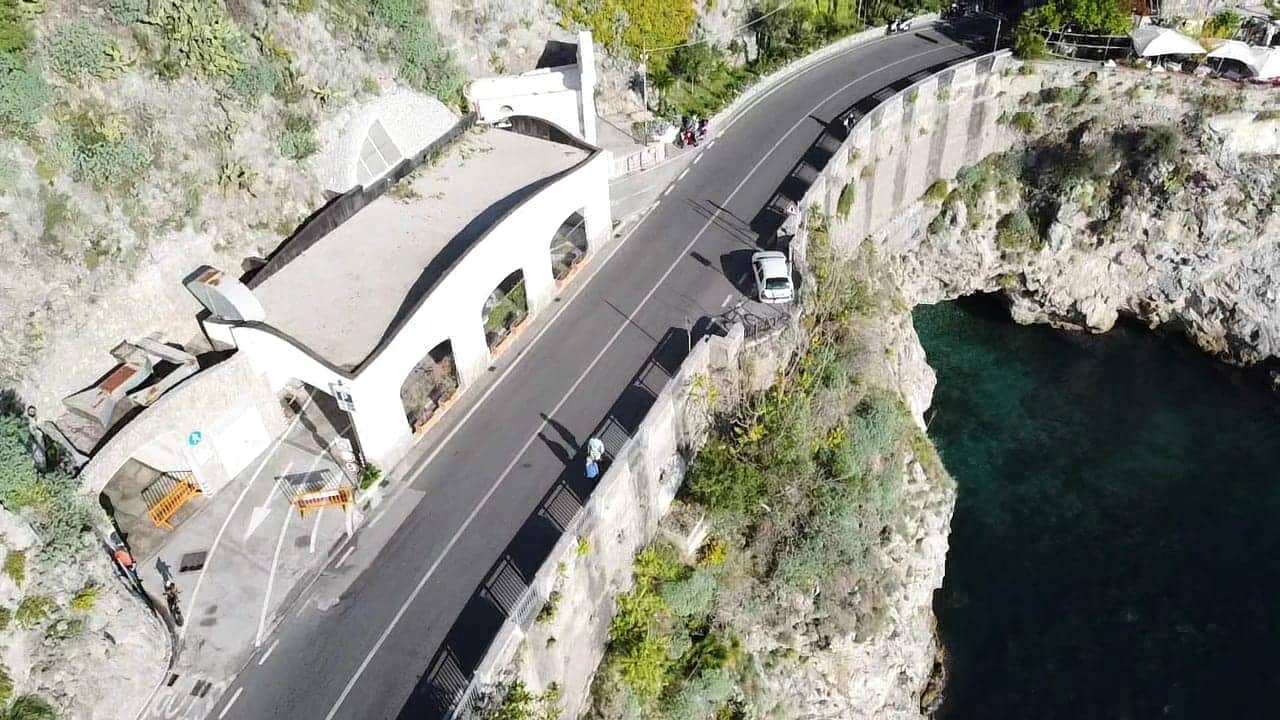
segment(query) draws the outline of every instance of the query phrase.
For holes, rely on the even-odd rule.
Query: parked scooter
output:
[[[683,148],[688,147],[696,147],[700,139],[704,136],[705,132],[700,132],[706,121],[701,121],[702,126],[692,117],[684,118],[676,140],[677,147]]]
[[[911,21],[907,18],[896,18],[890,21],[886,29],[886,34],[889,35],[906,31],[911,27]]]

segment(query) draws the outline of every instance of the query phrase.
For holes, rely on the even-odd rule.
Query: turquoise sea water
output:
[[[940,717],[945,720],[1085,718],[1280,718],[1280,447],[1280,418],[1276,400],[1255,377],[1227,369],[1181,343],[1131,328],[1093,337],[1013,324],[995,301],[979,298],[915,309],[915,323],[938,380],[929,430],[959,487],[944,584],[935,601],[940,635],[949,652],[947,695]]]

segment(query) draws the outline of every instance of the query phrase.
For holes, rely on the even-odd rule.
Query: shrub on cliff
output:
[[[843,219],[847,219],[855,197],[855,192],[852,182],[845,184],[841,191],[840,195],[837,202],[837,214]]]
[[[49,562],[68,562],[88,545],[84,530],[90,525],[90,513],[86,501],[78,492],[78,482],[61,472],[39,472],[35,466],[28,448],[31,441],[25,418],[13,416],[0,416],[0,505],[11,512],[20,513],[31,522],[41,540],[39,559]]]
[[[152,0],[147,14],[140,21],[158,30],[163,42],[163,57],[159,68],[162,73],[175,76],[187,72],[206,77],[223,78],[235,75],[244,65],[244,49],[248,46],[247,38],[228,14],[222,0]]]
[[[597,41],[611,49],[637,58],[646,49],[680,45],[688,39],[696,18],[692,0],[554,0],[554,5],[562,13],[562,24],[566,26],[577,25],[590,29]]]
[[[50,96],[50,88],[43,78],[23,61],[15,56],[0,52],[0,130],[8,134],[21,135],[31,130],[40,120]]]
[[[997,223],[996,245],[1002,250],[1010,251],[1037,250],[1043,247],[1043,242],[1026,212],[1020,209],[1003,216]]]
[[[4,720],[57,720],[57,713],[48,702],[36,695],[23,695],[16,699],[3,716]]]
[[[89,21],[81,19],[59,25],[50,36],[45,53],[45,57],[50,67],[65,77],[72,79],[78,79],[85,76],[105,77],[120,67],[118,47],[109,36]]]

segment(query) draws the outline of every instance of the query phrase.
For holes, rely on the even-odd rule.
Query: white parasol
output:
[[[1207,52],[1195,40],[1175,30],[1151,25],[1144,25],[1135,29],[1131,34],[1135,50],[1141,57],[1150,57],[1166,55],[1198,55]]]

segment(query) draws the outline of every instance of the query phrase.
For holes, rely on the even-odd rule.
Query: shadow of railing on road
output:
[[[534,578],[563,535],[573,531],[594,488],[626,441],[633,436],[662,390],[679,369],[691,347],[702,335],[720,330],[707,318],[694,325],[691,333],[683,328],[670,328],[612,404],[604,419],[585,437],[599,437],[607,448],[596,480],[585,477],[585,448],[573,448],[564,469],[477,587],[398,715],[401,720],[446,720],[468,688],[475,671],[506,621],[511,620],[527,630],[547,599],[529,591]]]

